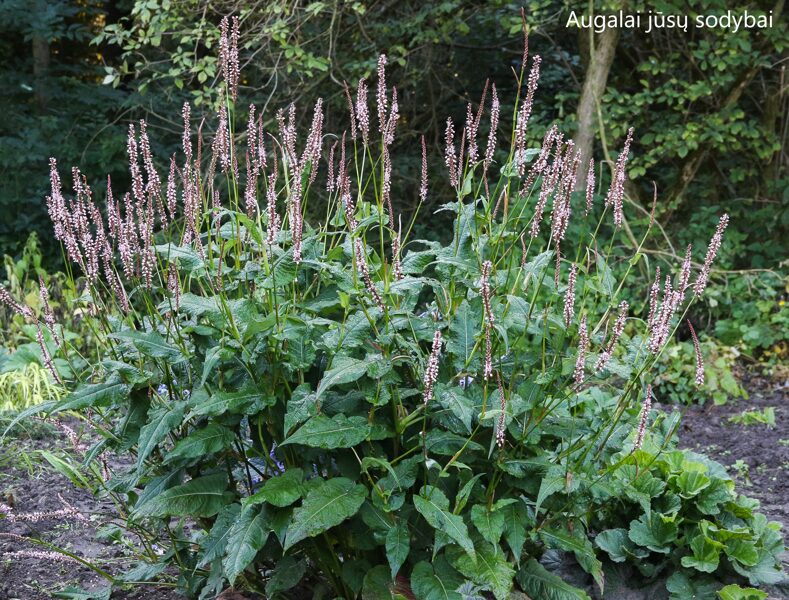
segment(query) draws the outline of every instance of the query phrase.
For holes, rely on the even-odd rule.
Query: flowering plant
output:
[[[225,97],[207,161],[200,136],[195,151],[189,106],[184,107],[183,163],[172,157],[165,185],[157,173],[144,122],[128,134],[132,191],[117,200],[108,181],[106,222],[82,173],[73,170],[75,198],[66,200],[54,160],[49,210],[69,258],[83,269],[108,346],[92,377],[49,411],[84,411],[103,439],[86,453],[89,466],[106,452],[131,453],[134,461],[99,484],[122,508],[126,527],[140,536],[140,560],[177,565],[179,586],[190,595],[213,598],[227,583],[275,595],[299,585],[330,586],[338,597],[462,598],[486,591],[505,599],[515,586],[532,597],[583,598],[587,595],[548,572],[539,559],[549,548],[569,552],[602,591],[605,551],[612,559],[653,565],[649,577],[671,564],[690,582],[697,572],[742,573],[754,584],[775,579],[779,536],[747,503],[738,502],[731,486],[709,462],[695,462],[668,449],[679,418],[651,413],[650,371],[687,305],[703,292],[727,221],[724,215],[694,280],[690,249],[676,276],[656,277],[645,315],[633,314],[613,275],[611,246],[601,243],[604,231],[613,238],[624,223],[623,199],[630,132],[616,163],[604,207],[595,206],[595,168],[589,164],[586,192],[574,193],[581,158],[573,143],[553,126],[538,150],[526,149],[525,139],[541,63],[524,55],[517,81],[525,83],[512,120],[509,149],[499,150],[499,102],[495,85],[486,88],[478,107],[470,105],[460,136],[449,118],[446,129],[446,167],[457,199],[441,208],[455,217],[451,241],[413,240],[396,207],[390,148],[398,122],[397,92],[386,87],[386,56],[378,60],[375,131],[363,79],[348,97],[351,129],[336,139],[323,133],[323,103],[317,103],[300,153],[296,107],[277,113],[278,135],[266,132],[254,106],[248,110],[245,151],[237,140],[238,96],[237,21],[225,20],[220,47]],[[625,530],[616,519],[625,513],[634,520],[618,554],[612,544]],[[490,93],[489,133],[482,153],[478,139]],[[317,183],[326,139],[331,141],[324,186]],[[427,167],[423,164],[420,197],[429,195]],[[696,510],[713,474],[720,482]],[[612,516],[600,509],[614,501],[626,506]],[[311,225],[305,215],[322,212],[322,223]],[[699,562],[714,550],[722,560]]]

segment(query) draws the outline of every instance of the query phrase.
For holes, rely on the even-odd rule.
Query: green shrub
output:
[[[738,572],[756,584],[776,578],[780,537],[748,501],[735,499],[730,481],[712,464],[680,451],[665,452],[679,421],[650,413],[652,371],[681,315],[703,290],[727,219],[722,217],[701,270],[692,282],[689,259],[651,297],[649,314],[631,316],[610,263],[620,224],[628,140],[616,164],[605,207],[584,207],[587,195],[572,192],[579,164],[572,145],[553,129],[541,149],[526,149],[521,142],[536,83],[536,58],[511,129],[509,148],[494,155],[489,150],[496,140],[476,142],[482,110],[470,109],[463,135],[448,140],[447,162],[456,200],[442,207],[455,221],[449,243],[410,239],[411,225],[397,218],[388,150],[397,122],[395,99],[384,86],[384,58],[379,61],[378,130],[370,129],[364,92],[355,107],[355,130],[335,140],[326,186],[316,181],[323,142],[321,104],[316,105],[303,153],[297,152],[295,107],[280,115],[280,135],[267,137],[249,120],[246,177],[236,174],[241,151],[232,136],[238,75],[231,30],[220,47],[226,82],[210,163],[203,173],[187,122],[184,166],[173,164],[167,185],[156,175],[145,130],[130,133],[132,192],[109,205],[106,223],[78,173],[74,201],[63,198],[55,162],[50,206],[57,236],[86,275],[91,318],[107,335],[102,360],[87,368],[74,392],[47,411],[83,411],[103,438],[86,454],[87,477],[101,472],[97,465],[103,452],[132,453],[134,463],[95,483],[120,505],[123,525],[139,539],[140,569],[115,583],[156,576],[166,564],[178,570],[177,586],[189,596],[212,597],[229,584],[275,596],[299,585],[345,597],[457,598],[487,592],[504,599],[515,586],[532,597],[583,598],[587,596],[547,571],[538,560],[548,548],[569,551],[601,589],[604,566],[593,542],[597,531],[628,530],[632,560],[652,565],[651,576],[670,564],[693,585],[711,572]],[[313,226],[302,217],[317,206],[324,220]],[[175,185],[183,189],[184,209],[175,209]],[[574,235],[565,236],[572,208]],[[551,198],[551,217],[542,221]]]

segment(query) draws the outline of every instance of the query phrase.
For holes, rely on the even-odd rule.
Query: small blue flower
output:
[[[466,389],[468,387],[473,383],[474,379],[474,378],[469,375],[467,376],[462,376],[459,381],[459,384],[462,389]]]

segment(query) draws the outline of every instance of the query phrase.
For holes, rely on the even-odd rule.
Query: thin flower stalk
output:
[[[575,287],[578,270],[577,264],[573,264],[570,269],[568,279],[567,288],[565,292],[563,314],[565,325],[568,329],[574,315],[575,291]]]
[[[613,205],[614,223],[617,228],[622,226],[624,217],[623,210],[624,186],[627,178],[626,167],[634,131],[632,127],[628,130],[623,149],[616,162],[613,173],[611,185],[605,202],[606,206]]]
[[[649,417],[652,405],[652,389],[651,385],[647,385],[646,391],[641,410],[638,429],[634,445],[634,450],[639,449],[642,447],[646,432]]]
[[[585,216],[587,216],[591,213],[593,206],[595,180],[594,159],[590,158],[587,174],[586,187],[586,193]]]
[[[516,119],[515,140],[516,161],[519,176],[523,176],[525,172],[525,148],[526,132],[529,120],[532,112],[534,95],[538,85],[540,70],[541,56],[534,56],[532,60],[532,67],[528,78],[526,96],[520,108]]]
[[[385,311],[383,300],[374,283],[371,278],[369,268],[365,256],[364,246],[361,238],[355,240],[355,251],[357,268],[363,280],[368,291],[373,298],[376,305],[383,311]]]
[[[493,160],[496,148],[496,144],[498,125],[500,117],[500,102],[495,84],[492,84],[490,123],[490,129],[487,142],[485,156],[483,165],[486,172]]]
[[[706,287],[709,277],[711,268],[715,258],[720,248],[722,242],[723,234],[728,224],[729,220],[728,214],[723,214],[720,219],[714,235],[711,240],[708,247],[706,257],[694,286],[694,294],[697,298],[702,295]]]
[[[428,190],[428,177],[427,154],[425,136],[421,135],[421,148],[422,152],[421,161],[421,176],[419,193],[420,201],[425,202],[427,198]]]
[[[504,447],[506,439],[506,419],[507,401],[502,382],[500,373],[498,370],[496,373],[498,393],[499,391],[500,408],[495,435],[497,445],[500,449]]]
[[[574,381],[576,386],[580,386],[583,382],[585,374],[585,367],[586,357],[589,347],[589,336],[586,315],[583,315],[579,327],[579,334],[578,349],[574,371]]]
[[[434,334],[431,352],[425,369],[424,380],[423,405],[427,406],[434,394],[434,387],[438,377],[440,351],[441,353],[442,340],[441,331],[437,329]]]
[[[696,362],[695,382],[698,387],[703,387],[705,380],[704,362],[700,346],[700,343],[695,330],[689,319],[687,321],[693,342],[695,354]]]
[[[387,55],[381,54],[378,59],[377,66],[377,92],[376,96],[377,106],[377,112],[379,124],[379,132],[384,136],[387,128],[387,120],[388,102],[386,90],[386,73],[385,69],[387,62]]]
[[[458,186],[459,173],[458,172],[458,160],[454,140],[454,125],[450,116],[447,120],[445,132],[445,161],[449,174],[450,185],[451,184],[453,188]]]
[[[622,301],[619,306],[619,311],[613,329],[611,336],[608,343],[598,357],[595,367],[595,371],[599,373],[606,365],[612,356],[615,347],[624,330],[628,312],[629,306],[626,301]]]

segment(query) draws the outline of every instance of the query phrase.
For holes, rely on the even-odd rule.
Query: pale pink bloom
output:
[[[492,87],[491,114],[490,119],[490,129],[486,149],[484,164],[486,172],[492,162],[494,156],[496,145],[496,139],[498,124],[500,116],[500,102],[497,94],[497,90],[494,83]]]
[[[636,439],[634,445],[634,449],[641,449],[645,436],[649,415],[651,411],[652,401],[652,389],[651,385],[647,385],[646,391],[642,407]]]
[[[586,354],[587,354],[589,346],[589,340],[586,315],[583,315],[579,326],[579,333],[578,352],[575,365],[574,374],[574,380],[576,385],[580,386],[584,379]]]
[[[720,219],[715,233],[712,238],[708,247],[705,260],[694,286],[694,295],[698,297],[703,293],[706,287],[708,280],[712,264],[721,246],[723,234],[728,224],[729,220],[728,214],[723,214]]]
[[[425,407],[433,397],[434,387],[438,377],[439,363],[438,365],[442,342],[442,338],[440,330],[435,330],[431,353],[428,360],[424,376],[424,387],[423,400]]]
[[[573,264],[570,269],[568,280],[567,288],[565,292],[563,313],[565,326],[569,328],[571,322],[574,314],[575,291],[575,287],[578,269],[577,265]]]
[[[705,375],[703,358],[698,337],[690,320],[687,320],[688,325],[690,330],[694,346],[696,361],[696,365],[695,382],[698,387],[703,387],[705,380]]]

